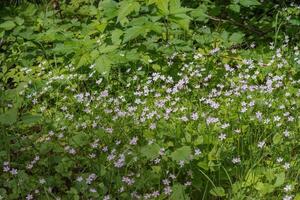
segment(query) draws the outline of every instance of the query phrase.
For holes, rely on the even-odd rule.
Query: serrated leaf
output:
[[[256,0],[240,0],[239,2],[242,6],[247,7],[260,5],[261,3]]]
[[[117,45],[121,44],[121,39],[119,38],[123,35],[123,31],[119,29],[115,29],[117,30],[112,31],[111,38],[113,44]]]
[[[71,137],[70,142],[70,143],[72,146],[76,146],[77,147],[86,145],[89,141],[88,140],[89,138],[87,134],[83,133],[76,133],[75,135]]]
[[[216,187],[210,190],[210,194],[212,194],[214,196],[221,197],[226,195],[225,191],[223,187]]]
[[[1,24],[0,23],[0,28],[6,30],[11,30],[17,25],[12,21],[7,21],[5,22]]]
[[[129,41],[135,38],[148,32],[150,30],[145,29],[145,27],[143,26],[135,26],[133,27],[132,27],[126,30],[125,32],[123,41],[124,43]]]
[[[206,21],[208,18],[207,14],[206,16],[207,8],[205,5],[200,5],[199,7],[190,12],[190,16],[191,16],[197,20],[198,21]]]
[[[182,147],[177,149],[171,154],[171,158],[175,161],[188,160],[191,154],[191,148],[188,146],[184,146]]]
[[[4,125],[10,125],[14,124],[17,120],[17,118],[18,110],[16,108],[13,108],[6,111],[6,112],[0,115],[0,123]]]
[[[104,74],[108,74],[110,70],[112,63],[113,63],[111,59],[106,55],[101,55],[95,62],[95,69],[100,73]]]
[[[156,0],[156,5],[160,11],[163,15],[167,15],[169,14],[168,3],[169,5],[169,0]]]
[[[105,1],[100,1],[98,8],[103,12],[105,16],[109,19],[116,17],[118,14],[118,6],[117,2],[116,2],[112,0],[103,0]]]
[[[141,148],[141,154],[147,158],[149,159],[153,159],[157,157],[159,154],[160,148],[158,144],[150,144],[152,145],[147,145]]]
[[[138,2],[130,1],[122,1],[120,4],[120,6],[118,12],[118,16],[117,21],[120,22],[124,20],[128,15],[134,11],[138,12],[140,7],[140,4]]]
[[[81,55],[79,59],[77,64],[78,66],[79,67],[89,64],[90,57],[88,53],[84,53],[86,54]]]
[[[187,195],[185,193],[185,186],[184,186],[180,184],[176,184],[172,187],[172,191],[173,191],[171,196],[170,199],[175,200],[187,200],[189,199]]]

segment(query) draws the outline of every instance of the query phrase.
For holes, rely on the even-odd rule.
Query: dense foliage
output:
[[[300,64],[299,34],[300,28],[300,6],[290,1],[233,0],[229,1],[195,0],[132,0],[112,1],[81,0],[23,2],[7,3],[0,10],[0,154],[2,169],[0,176],[0,199],[170,199],[174,200],[193,199],[269,199],[300,200],[299,174],[300,162],[299,154]]]

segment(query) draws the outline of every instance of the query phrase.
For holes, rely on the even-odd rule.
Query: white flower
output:
[[[290,163],[288,163],[286,162],[283,166],[283,168],[287,170],[288,169],[290,168]]]
[[[225,140],[227,136],[225,135],[227,134],[221,133],[218,138],[222,141]]]
[[[292,185],[289,184],[284,187],[284,191],[287,192],[292,191]]]
[[[42,184],[46,183],[45,179],[43,178],[42,177],[39,181],[40,184]]]
[[[293,198],[293,196],[289,195],[285,195],[283,198],[283,200],[292,200]]]
[[[260,148],[263,148],[265,145],[265,141],[260,141],[257,146]]]
[[[199,149],[195,149],[194,153],[196,157],[197,156],[201,154],[201,150]]]
[[[241,162],[241,161],[240,157],[235,157],[237,158],[233,158],[232,161],[233,164],[237,164]]]
[[[275,160],[279,163],[281,163],[283,160],[283,158],[281,157],[279,157]]]

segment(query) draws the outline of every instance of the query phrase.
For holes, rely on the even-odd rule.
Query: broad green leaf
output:
[[[117,21],[120,22],[124,20],[128,15],[134,11],[138,12],[140,8],[140,4],[137,2],[130,0],[126,0],[128,1],[122,1],[120,4],[120,6],[118,12],[118,16]]]
[[[77,133],[73,136],[72,136],[70,140],[70,143],[72,146],[76,146],[77,147],[86,145],[89,141],[88,140],[89,138],[87,134],[79,132],[80,133]]]
[[[205,5],[200,5],[199,7],[190,12],[190,16],[191,16],[197,20],[198,21],[206,21],[208,18],[207,14],[206,16],[207,8]]]
[[[25,124],[26,125],[33,124],[39,122],[42,118],[42,116],[41,115],[37,115],[27,114],[21,117],[21,123]]]
[[[281,173],[276,175],[276,181],[274,185],[275,187],[279,187],[283,185],[285,181],[285,173],[283,172]]]
[[[108,74],[110,70],[112,63],[113,63],[111,59],[106,55],[101,55],[95,62],[95,69],[100,73],[104,74]]]
[[[86,65],[88,65],[90,61],[90,58],[89,53],[86,53],[82,55],[81,56],[79,59],[77,64],[79,68],[80,67]]]
[[[117,45],[121,44],[122,39],[121,41],[120,37],[123,35],[123,31],[119,29],[115,29],[117,30],[112,31],[111,35],[111,39],[113,44]]]
[[[229,9],[237,13],[241,12],[240,11],[240,6],[237,4],[230,4],[228,7]]]
[[[106,53],[112,52],[118,48],[118,46],[116,45],[108,45],[106,46],[101,46],[101,48],[99,48],[99,52],[103,54]]]
[[[214,196],[221,197],[226,195],[225,191],[223,187],[216,187],[210,190],[210,194],[212,194]]]
[[[16,16],[15,21],[18,25],[22,25],[24,23],[24,19],[20,18],[21,17],[17,17]]]
[[[235,32],[237,33],[233,33],[229,38],[230,42],[237,44],[242,42],[243,40],[243,38],[245,34],[244,34],[240,32]]]
[[[135,38],[148,32],[150,30],[145,29],[145,27],[143,26],[136,26],[132,27],[126,30],[124,36],[123,43],[125,43]]]
[[[189,199],[185,192],[185,186],[184,186],[180,184],[176,184],[172,187],[172,191],[173,191],[171,196],[170,199],[175,200],[187,200]]]
[[[168,9],[169,0],[156,0],[156,5],[160,11],[163,15],[168,15],[169,13],[169,7]]]
[[[159,152],[160,148],[158,144],[150,144],[152,145],[147,145],[141,148],[141,154],[147,158],[149,159],[153,159],[157,157],[159,154]]]
[[[18,110],[16,108],[13,108],[6,111],[6,112],[0,115],[0,123],[4,125],[10,125],[14,124],[17,120],[17,118]]]
[[[118,6],[117,2],[116,2],[112,0],[103,0],[105,1],[100,1],[98,8],[103,12],[105,16],[109,19],[116,17],[118,14]]]
[[[274,191],[274,186],[268,183],[265,183],[259,182],[255,185],[255,189],[257,190],[262,194],[266,194],[270,193]]]
[[[188,160],[191,154],[191,148],[188,146],[184,146],[182,147],[177,149],[171,154],[171,158],[176,161],[187,160]]]
[[[289,22],[290,24],[300,26],[300,19],[293,19],[289,20]]]
[[[0,25],[0,29],[8,30],[12,30],[16,25],[13,21],[7,21],[1,24]]]
[[[28,17],[29,17],[33,16],[36,12],[37,10],[34,4],[29,4],[26,8],[26,10],[22,12],[22,15],[24,15]]]
[[[255,0],[240,0],[239,2],[242,6],[247,7],[260,5],[261,3],[259,1]]]
[[[190,21],[189,19],[181,19],[177,20],[171,20],[174,22],[179,25],[182,29],[187,30],[189,29],[189,25]]]

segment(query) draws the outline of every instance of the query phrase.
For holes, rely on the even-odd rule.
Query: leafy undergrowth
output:
[[[269,199],[300,200],[299,174],[300,164],[299,152],[300,66],[300,49],[278,30],[274,44],[255,47],[254,42],[245,48],[240,48],[245,33],[212,32],[205,25],[192,33],[185,29],[193,18],[207,20],[207,15],[199,15],[199,11],[181,7],[179,3],[165,6],[164,1],[154,1],[148,5],[132,0],[128,9],[125,3],[105,0],[98,7],[74,5],[63,7],[63,14],[67,18],[57,18],[54,11],[40,12],[31,4],[16,16],[10,16],[0,25],[1,42],[1,58],[0,123],[0,160],[3,169],[0,174],[0,199],[170,199],[174,200],[195,199]],[[235,9],[240,5],[246,7],[261,5],[256,1],[244,1],[235,5]],[[69,21],[70,13],[75,13],[82,16]],[[144,15],[132,14],[140,10]]]
[[[299,51],[296,47],[291,53],[286,46],[276,50],[272,56],[261,60],[243,59],[238,54],[214,49],[207,54],[182,55],[177,54],[170,58],[174,63],[183,60],[181,65],[170,64],[170,68],[179,70],[177,74],[150,72],[142,68],[128,70],[115,79],[109,81],[99,77],[91,66],[89,75],[76,70],[71,64],[55,70],[44,61],[33,71],[22,72],[32,81],[20,85],[15,89],[3,91],[6,101],[11,96],[10,108],[1,116],[1,123],[10,124],[17,120],[17,105],[23,96],[23,110],[29,112],[19,119],[16,125],[6,129],[1,137],[6,139],[2,145],[7,146],[10,155],[9,160],[3,160],[2,186],[1,193],[12,198],[27,194],[42,199],[58,197],[75,199],[90,198],[133,199],[137,198],[178,199],[198,198],[216,196],[232,199],[273,199],[279,196],[290,195],[295,196],[299,189],[298,176],[300,164],[298,156],[299,148],[299,81],[296,73],[289,61],[299,61]],[[0,158],[8,158],[3,150]]]

